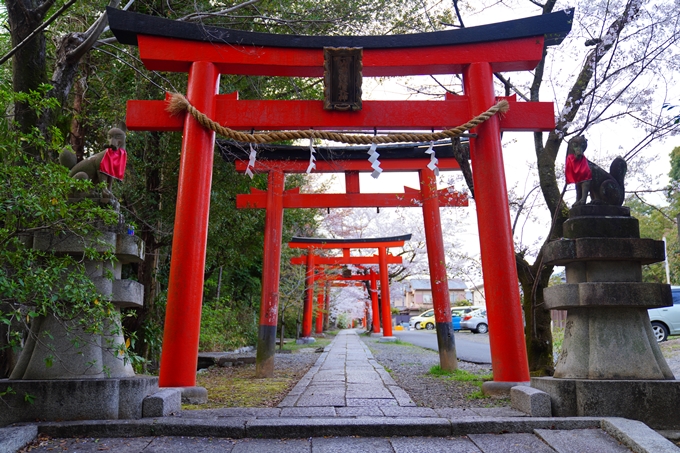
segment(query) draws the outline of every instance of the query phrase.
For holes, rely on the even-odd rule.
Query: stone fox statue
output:
[[[622,206],[625,195],[624,178],[627,171],[627,165],[624,159],[620,157],[615,158],[610,167],[609,173],[585,158],[584,152],[587,147],[587,139],[583,136],[576,136],[568,142],[567,156],[565,168],[566,183],[576,183],[576,190],[577,200],[573,206],[585,205],[589,193],[591,198],[591,204],[601,204]]]
[[[107,149],[77,163],[75,154],[68,150],[63,150],[59,157],[60,163],[70,169],[69,176],[79,179],[90,180],[95,184],[106,181],[109,192],[111,191],[113,179],[123,180],[126,164],[125,137],[125,132],[117,128],[111,128],[108,133],[109,144]]]

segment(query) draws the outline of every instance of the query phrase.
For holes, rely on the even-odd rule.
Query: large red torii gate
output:
[[[496,103],[493,82],[493,72],[532,70],[542,58],[545,45],[558,44],[571,29],[573,10],[486,26],[413,35],[368,37],[307,37],[250,33],[173,21],[107,8],[109,24],[120,43],[139,45],[140,57],[149,70],[188,72],[187,98],[201,113],[233,129],[250,130],[304,129],[387,130],[404,129],[417,130],[446,129],[465,122]],[[163,386],[195,386],[195,366],[197,358],[212,167],[215,135],[189,115],[172,116],[166,112],[166,101],[128,101],[127,125],[130,130],[183,131],[183,138],[163,348],[159,384]],[[510,111],[502,118],[495,116],[477,127],[470,143],[487,306],[491,328],[490,341],[495,383],[507,386],[529,380],[500,138],[501,130],[548,131],[554,128],[553,103],[510,102]],[[271,76],[322,77],[324,68],[323,47],[363,47],[363,76],[390,76],[462,73],[465,94],[440,101],[363,101],[363,109],[357,112],[323,111],[323,101],[239,101],[236,95],[218,94],[220,73]],[[268,205],[282,206],[283,172],[269,172]],[[268,251],[279,257],[282,215],[269,215],[268,208],[266,242],[271,243],[279,236],[279,247]],[[261,312],[261,323],[275,332],[277,311]],[[263,276],[263,285],[279,278],[278,264]],[[269,307],[277,305],[277,293],[263,295]],[[261,330],[260,339],[276,336]],[[267,362],[273,367],[273,357],[266,357]]]

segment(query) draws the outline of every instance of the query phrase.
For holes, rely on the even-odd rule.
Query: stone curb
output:
[[[241,438],[248,437],[271,438],[300,438],[326,436],[370,436],[387,437],[395,435],[404,436],[456,436],[460,435],[509,432],[520,433],[532,433],[534,429],[559,429],[564,430],[594,428],[601,427],[602,418],[588,417],[561,418],[507,417],[476,417],[465,420],[436,417],[359,417],[347,417],[309,418],[304,417],[268,418],[239,417],[184,418],[174,417],[134,420],[47,422],[37,424],[39,432],[55,437],[132,437],[155,436],[203,436]]]
[[[26,425],[28,426],[8,427],[0,428],[0,453],[14,453],[35,439],[38,434],[38,427],[34,425]]]
[[[606,418],[601,421],[601,428],[613,437],[617,439],[636,453],[676,453],[680,450],[673,443],[656,432],[643,423],[639,421],[620,418]]]
[[[477,417],[466,420],[430,417],[408,418],[377,418],[372,417],[332,418],[283,418],[219,417],[193,418],[166,417],[153,419],[51,422],[0,428],[0,453],[13,452],[34,439],[38,433],[60,438],[85,437],[115,437],[126,438],[156,436],[183,436],[231,438],[235,439],[248,438],[301,438],[335,436],[385,437],[398,436],[417,437],[422,436],[433,437],[462,436],[472,434],[532,433],[538,429],[563,430],[600,428],[636,453],[667,453],[680,451],[674,444],[641,422],[619,418],[576,417],[570,418],[549,418],[527,417],[523,418]]]

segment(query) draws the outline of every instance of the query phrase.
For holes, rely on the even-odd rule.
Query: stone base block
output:
[[[383,335],[384,334],[380,333],[381,332],[375,333],[375,332],[370,334],[370,337],[375,338],[382,337]]]
[[[680,381],[674,380],[596,380],[562,379],[547,377],[531,378],[531,387],[550,394],[552,415],[558,417],[586,416],[591,417],[620,417],[640,421],[656,430],[665,430],[680,429],[680,420],[677,416],[677,409],[680,405]]]
[[[142,415],[144,418],[153,417],[164,417],[181,411],[181,401],[182,393],[181,389],[173,388],[164,388],[159,391],[146,397],[143,402],[142,411]]]
[[[383,337],[379,338],[379,342],[396,342],[397,338],[394,336],[381,336]]]
[[[208,399],[208,394],[206,388],[197,386],[191,387],[177,387],[181,392],[181,404],[191,404],[195,405],[207,403]]]
[[[530,384],[527,382],[513,382],[487,381],[482,384],[482,391],[484,395],[502,397],[510,397],[511,388],[520,385],[528,386]]]
[[[523,412],[532,417],[551,417],[551,402],[550,397],[547,393],[531,387],[521,385],[510,388],[511,404],[512,408]]]
[[[315,338],[311,337],[302,337],[296,340],[296,344],[310,344],[315,342],[316,340]]]
[[[15,453],[34,440],[38,434],[38,429],[36,425],[0,428],[0,453]]]
[[[17,422],[29,422],[39,420],[49,421],[131,419],[142,418],[142,405],[144,398],[158,391],[158,378],[149,376],[138,376],[130,378],[110,379],[71,379],[49,380],[0,380],[0,394],[11,388],[11,392],[3,396],[3,400],[10,409],[0,411],[0,427]]]

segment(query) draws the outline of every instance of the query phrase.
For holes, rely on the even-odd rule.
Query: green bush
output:
[[[200,351],[226,351],[249,345],[255,345],[257,338],[257,332],[256,317],[252,312],[234,309],[227,305],[225,300],[221,300],[219,304],[207,304],[202,308],[201,329],[199,347]]]

